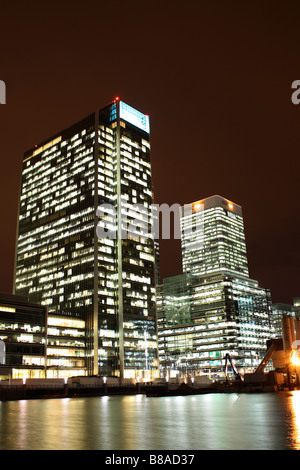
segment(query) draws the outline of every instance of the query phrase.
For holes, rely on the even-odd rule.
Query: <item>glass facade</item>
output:
[[[189,287],[187,281],[187,277],[184,273],[184,275],[175,276],[173,277],[164,279],[163,287],[164,297],[164,306],[165,324],[174,326],[179,325],[186,324],[191,322],[191,315],[190,294]]]
[[[153,237],[149,236],[152,222],[148,211],[153,201],[151,174],[149,122],[145,128],[137,125],[143,114],[126,105],[128,121],[120,118],[120,107],[126,107],[119,100],[114,102],[35,148],[25,153],[23,161],[15,283],[15,292],[29,296],[30,300],[49,307],[48,355],[47,373],[55,375],[111,375],[125,377],[151,377],[157,372],[157,343],[155,321],[155,250]],[[104,221],[106,229],[106,236],[99,229]],[[138,230],[133,222],[139,221]],[[103,207],[108,208],[103,216]],[[130,120],[130,112],[135,116]]]
[[[288,304],[280,303],[274,303],[272,306],[272,315],[271,317],[272,325],[274,329],[274,336],[277,337],[282,337],[282,329],[281,320],[284,315],[295,316],[295,310],[294,306]]]
[[[225,273],[200,277],[191,283],[186,283],[184,297],[179,300],[177,294],[177,278],[166,279],[158,289],[157,309],[158,313],[158,329],[160,364],[162,371],[167,374],[172,370],[181,374],[198,375],[204,374],[214,377],[224,377],[224,359],[227,352],[232,356],[237,367],[242,368],[246,372],[251,370],[260,363],[266,349],[266,342],[270,337],[271,327],[270,323],[271,305],[271,299],[270,292],[266,289],[259,287],[256,281],[235,276]],[[183,310],[188,313],[185,317],[177,314],[181,309],[180,305],[184,305]],[[170,294],[170,286],[174,287],[173,295]],[[176,304],[171,307],[170,298]]]
[[[293,299],[293,305],[294,311],[296,316],[300,316],[300,297],[297,297]]]

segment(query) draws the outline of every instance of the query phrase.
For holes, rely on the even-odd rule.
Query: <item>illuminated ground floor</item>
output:
[[[225,273],[218,273],[213,275],[203,276],[189,282],[185,275],[167,279],[158,289],[158,339],[159,361],[161,374],[165,376],[189,376],[206,375],[212,378],[224,378],[225,355],[229,354],[240,373],[252,372],[260,363],[266,351],[267,340],[271,338],[273,333],[270,320],[271,304],[271,297],[269,291],[258,286],[256,281],[246,278],[229,275]]]
[[[159,332],[159,344],[160,368],[164,376],[177,374],[182,376],[208,375],[211,377],[220,377],[224,376],[225,357],[228,353],[241,373],[248,372],[252,372],[260,363],[266,351],[266,347],[268,336],[268,329],[263,327],[249,328],[245,336],[241,336],[241,329],[238,323],[224,321],[221,320],[214,325],[210,325],[209,328],[198,325],[189,324],[165,329]]]

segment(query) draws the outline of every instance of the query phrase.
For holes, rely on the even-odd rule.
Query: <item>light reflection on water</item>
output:
[[[291,408],[290,412],[291,418],[291,422],[289,427],[290,445],[293,449],[298,450],[300,450],[300,391],[296,391],[298,392],[292,392],[291,397]]]
[[[264,449],[269,450],[292,449],[300,450],[300,391],[291,392],[256,394],[212,394],[196,396],[148,398],[143,395],[56,399],[0,402],[0,449],[84,450],[167,450],[243,449],[254,450]]]

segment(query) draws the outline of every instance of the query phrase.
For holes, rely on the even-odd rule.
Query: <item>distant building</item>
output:
[[[223,376],[225,354],[229,353],[234,359],[236,366],[245,370],[250,370],[258,365],[266,349],[266,342],[270,337],[271,296],[269,290],[259,287],[256,281],[221,272],[208,276],[202,276],[190,284],[182,277],[182,295],[178,295],[178,280],[179,276],[165,279],[162,285],[158,289],[157,299],[160,366],[164,372],[173,371],[177,373],[195,375],[204,374],[214,376]]]
[[[155,313],[155,250],[153,237],[149,236],[152,222],[148,217],[153,200],[150,154],[150,136],[149,117],[116,98],[112,103],[46,140],[24,154],[19,215],[15,283],[15,292],[29,297],[30,301],[47,306],[49,310],[48,351],[48,376],[93,375],[152,378],[158,373]],[[137,229],[133,222],[138,220],[140,224]]]
[[[0,294],[0,348],[1,352],[0,357],[0,378],[45,378],[46,354],[47,309],[48,308],[30,303],[26,297],[6,294]]]
[[[300,317],[300,297],[297,297],[293,299],[293,305],[296,317]]]
[[[283,316],[286,315],[293,317],[295,316],[295,307],[292,305],[287,304],[283,303],[274,303],[272,306],[272,312],[271,319],[272,325],[274,329],[274,336],[277,337],[282,337],[282,325],[281,321]]]
[[[226,353],[230,354],[238,368],[248,372],[258,366],[265,353],[267,340],[272,336],[271,315],[272,307],[270,291],[259,286],[257,281],[249,278],[242,210],[240,206],[220,196],[214,196],[191,204],[182,211],[181,227],[182,233],[181,241],[182,245],[183,275],[164,279],[162,284],[157,288],[157,306],[160,367],[164,374],[205,374],[216,377],[224,377],[224,358]]]

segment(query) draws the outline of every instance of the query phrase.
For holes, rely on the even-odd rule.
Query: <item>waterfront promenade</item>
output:
[[[155,380],[154,382],[138,381],[131,379],[108,378],[102,377],[77,377],[66,379],[28,379],[24,381],[20,379],[5,380],[0,382],[0,401],[49,398],[80,397],[114,395],[131,395],[144,394],[150,397],[185,395],[194,395],[216,393],[238,393],[271,392],[277,391],[277,389],[273,384],[268,382],[252,383],[239,383],[213,382],[199,383],[190,380],[186,381],[179,379],[170,382],[163,379]],[[293,386],[279,389],[282,390],[295,390],[300,387]]]

